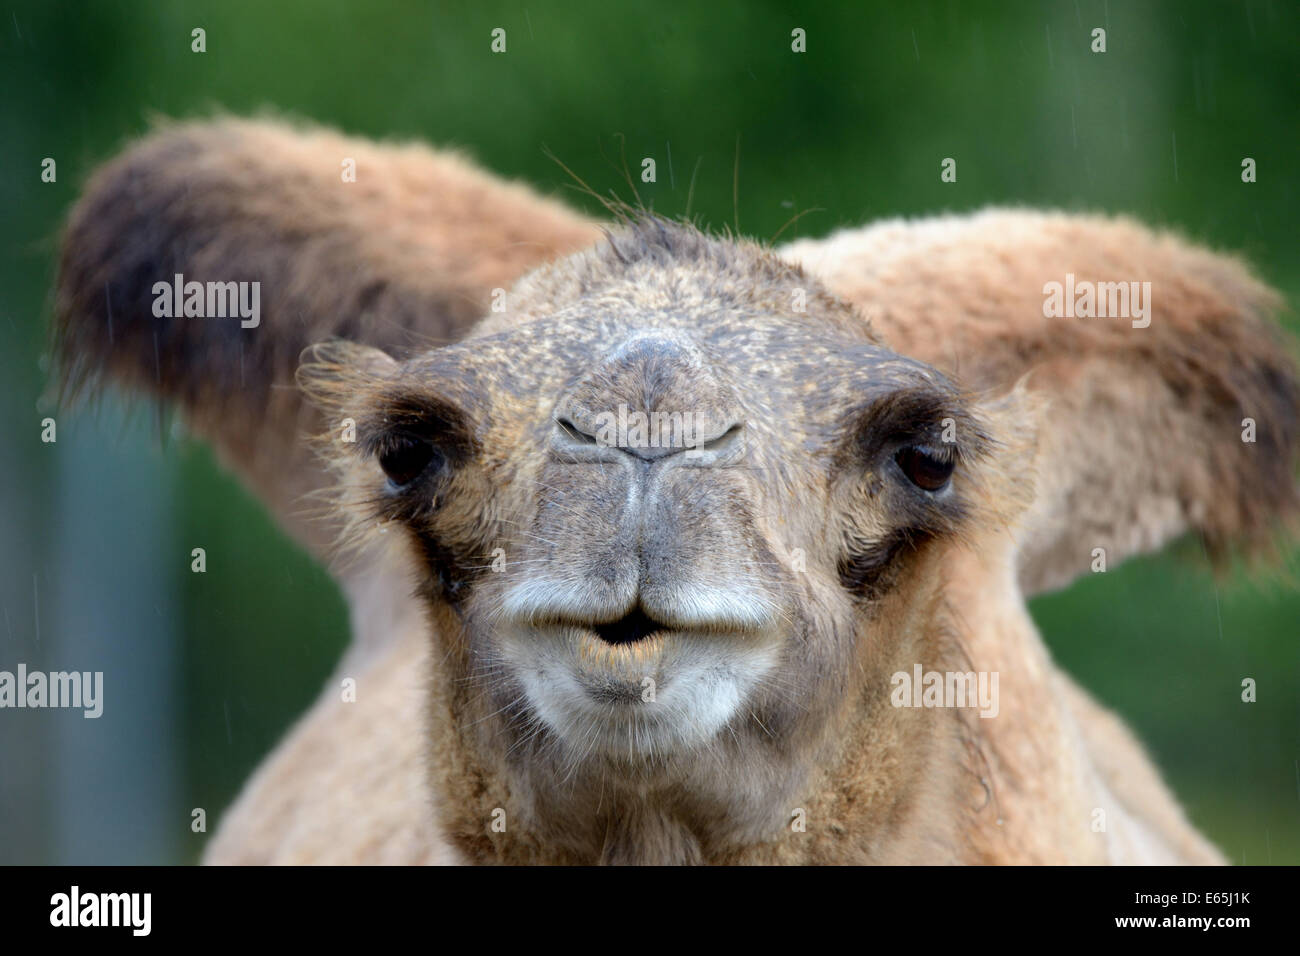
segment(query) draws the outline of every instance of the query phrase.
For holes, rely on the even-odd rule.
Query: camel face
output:
[[[521,741],[537,735],[572,762],[609,760],[659,770],[748,725],[771,735],[816,731],[868,645],[889,643],[881,602],[962,525],[988,439],[955,386],[933,368],[877,345],[863,319],[773,255],[647,219],[602,254],[582,254],[534,277],[518,292],[525,321],[501,328],[489,319],[472,338],[400,364],[370,355],[373,377],[338,406],[361,422],[353,477],[363,518],[401,526],[418,556],[426,600],[453,610],[460,626],[435,643],[462,643],[469,656],[465,677],[482,683]],[[792,309],[812,288],[814,308]]]

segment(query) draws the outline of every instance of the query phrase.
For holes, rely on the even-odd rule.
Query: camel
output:
[[[462,155],[270,120],[220,119],[164,125],[94,173],[67,223],[55,298],[56,331],[66,400],[111,385],[175,406],[302,547],[330,569],[349,602],[353,642],[320,697],[249,781],[205,850],[208,863],[785,864],[1102,864],[1224,862],[1218,850],[1193,828],[1134,735],[1055,664],[1025,607],[1026,598],[1193,533],[1217,556],[1270,555],[1295,523],[1299,390],[1289,347],[1272,317],[1283,303],[1240,262],[1122,218],[1010,209],[882,222],[776,247],[615,205],[602,222],[480,170]],[[186,309],[183,282],[255,284],[258,321]],[[1109,309],[1050,307],[1066,284],[1111,291]],[[1135,282],[1144,314],[1126,315],[1114,292]],[[651,439],[645,423],[691,423]]]

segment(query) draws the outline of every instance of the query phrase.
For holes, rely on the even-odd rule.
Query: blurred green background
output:
[[[207,835],[191,832],[191,808],[205,808],[209,832],[252,769],[320,689],[347,640],[346,610],[328,578],[293,547],[206,451],[142,408],[109,398],[94,411],[56,411],[46,395],[46,331],[58,228],[89,170],[148,128],[149,117],[271,110],[377,137],[406,137],[462,146],[488,168],[581,203],[546,147],[599,190],[619,186],[620,133],[631,168],[654,156],[659,182],[637,186],[659,212],[683,213],[694,174],[693,208],[706,222],[767,239],[806,209],[781,237],[818,236],[877,218],[1009,204],[1124,212],[1247,256],[1266,279],[1300,302],[1298,8],[1293,2],[1039,3],[778,4],[761,2],[361,3],[326,0],[130,3],[42,1],[5,7],[0,18],[0,337],[0,607],[0,668],[105,670],[105,716],[93,721],[69,712],[0,711],[0,862],[183,862],[196,860]],[[1215,581],[1195,540],[1162,557],[1136,561],[1034,602],[1033,611],[1059,660],[1138,730],[1193,818],[1236,863],[1300,863],[1300,597],[1290,585]],[[189,550],[207,548],[208,574],[189,574]],[[42,444],[39,420],[56,415],[59,442]],[[1258,680],[1258,703],[1240,702],[1242,678]],[[957,158],[958,182],[940,182],[942,158]],[[1241,159],[1257,160],[1258,183],[1241,183]],[[1092,28],[1107,29],[1107,52],[1090,52]],[[490,52],[490,31],[507,30],[507,53]],[[191,53],[192,28],[206,29],[207,53]],[[57,159],[57,182],[40,182],[43,158]],[[790,52],[794,27],[807,31],[807,53]]]

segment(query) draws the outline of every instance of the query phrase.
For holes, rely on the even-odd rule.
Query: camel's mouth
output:
[[[759,595],[698,587],[686,592],[632,590],[625,604],[592,599],[591,592],[548,585],[542,577],[534,575],[505,593],[499,605],[505,611],[492,633],[495,654],[523,691],[525,705],[551,732],[583,754],[602,753],[622,759],[659,757],[705,745],[729,722],[776,664],[782,642],[777,605]]]
[[[582,632],[595,637],[609,647],[633,645],[669,635],[755,635],[769,632],[780,620],[779,605],[767,591],[708,586],[641,589],[634,586],[606,594],[576,588],[537,576],[510,587],[501,598],[497,618],[503,623],[532,630]]]
[[[655,634],[669,629],[669,626],[653,618],[638,604],[632,611],[613,622],[592,625],[591,629],[605,643],[616,646],[636,643]]]

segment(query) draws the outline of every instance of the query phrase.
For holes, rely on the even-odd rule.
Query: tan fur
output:
[[[165,129],[94,178],[68,229],[57,303],[63,356],[74,386],[107,376],[179,404],[296,536],[323,559],[341,531],[356,551],[337,571],[349,595],[358,643],[338,671],[358,679],[358,701],[344,704],[333,681],[228,812],[206,855],[210,862],[1150,863],[1222,861],[1189,824],[1130,733],[1056,668],[1024,607],[1023,593],[1062,585],[1088,568],[1092,547],[1107,547],[1112,564],[1194,528],[1219,546],[1258,543],[1295,513],[1297,379],[1267,315],[1278,302],[1239,265],[1120,220],[1005,211],[876,226],[773,251],[647,218],[619,225],[603,243],[595,225],[441,154],[259,123],[227,121]],[[502,609],[549,575],[548,593],[585,593],[597,626],[623,611],[626,557],[639,555],[641,598],[666,614],[687,612],[680,588],[717,588],[757,614],[753,632],[658,635],[630,645],[569,644],[573,671],[629,686],[655,667],[668,693],[698,651],[768,667],[722,730],[703,743],[585,753],[537,715],[519,656],[544,642]],[[740,459],[639,465],[663,490],[636,499],[648,514],[640,537],[628,524],[624,458],[576,468],[547,452],[557,416],[581,417],[614,401],[665,408],[686,402],[741,430]],[[263,278],[263,327],[247,332],[149,317],[148,283],[173,271],[221,279]],[[931,501],[900,482],[871,444],[945,415],[960,434],[952,495]],[[1044,319],[1042,285],[1069,272],[1083,279],[1153,281],[1154,315],[1145,330],[1114,319]],[[999,672],[1000,715],[889,706],[889,675],[919,663],[928,669]],[[421,495],[387,492],[375,459],[397,428],[429,426],[446,459]],[[323,526],[301,519],[301,496],[338,488]],[[552,259],[511,287],[508,312],[482,320],[489,291]],[[285,388],[301,348],[323,339],[297,372],[316,413]],[[359,184],[337,182],[344,156],[358,157]],[[358,444],[341,445],[336,428],[345,417],[357,421]],[[1257,418],[1259,444],[1240,443],[1243,416]],[[498,547],[510,557],[504,574],[487,571]],[[886,546],[893,531],[915,527],[925,534]],[[806,571],[788,563],[792,545],[806,551]],[[317,434],[325,465],[304,450]]]

